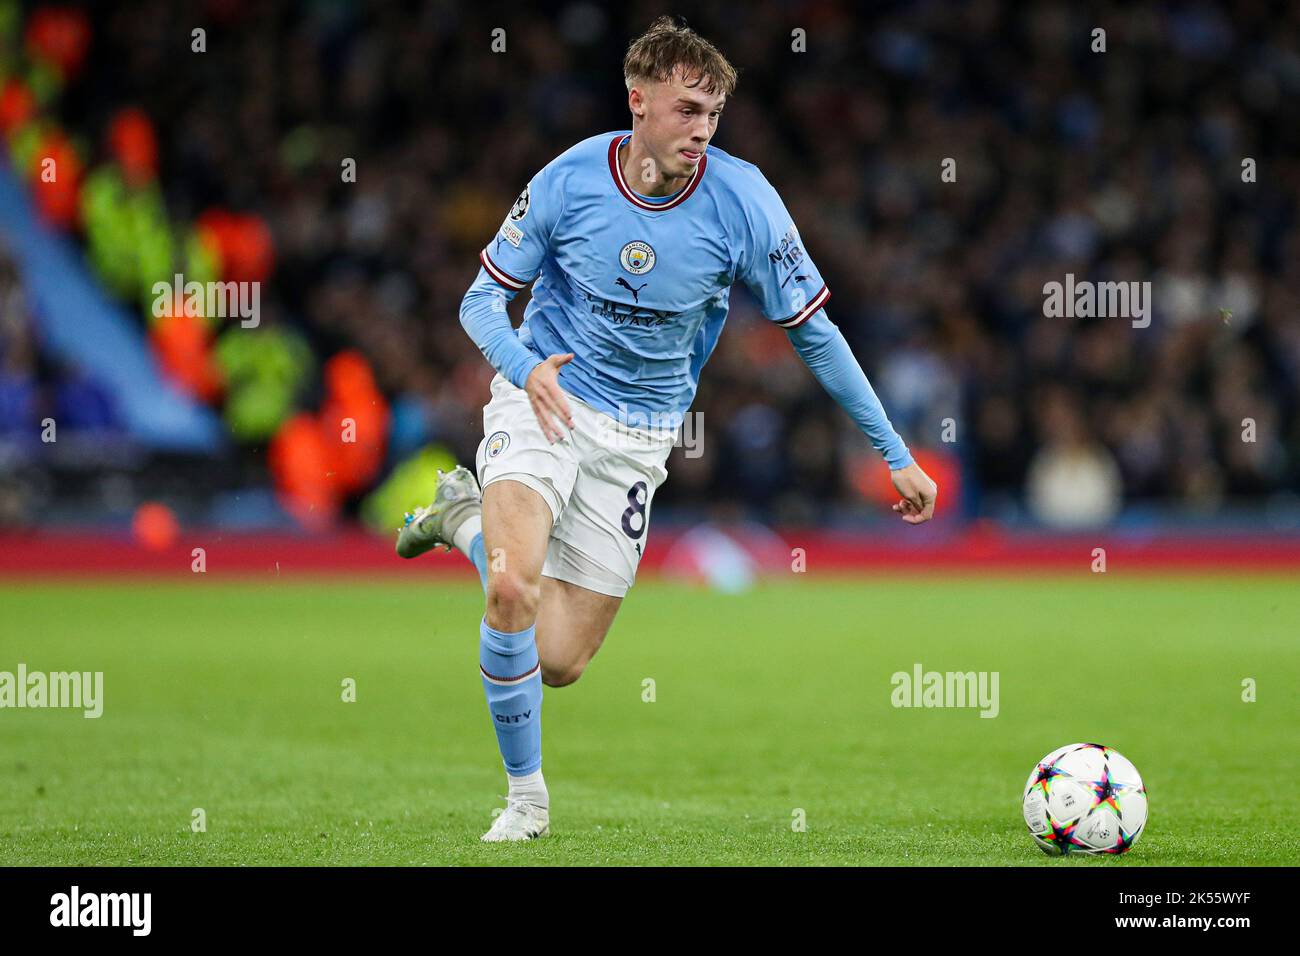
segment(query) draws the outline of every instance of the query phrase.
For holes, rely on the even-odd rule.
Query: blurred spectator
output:
[[[57,362],[42,355],[15,261],[0,242],[0,439],[22,453],[31,453],[41,444],[46,419],[57,426],[54,435],[71,437],[119,430],[120,424],[110,394],[73,364]]]
[[[1104,447],[1090,439],[1072,396],[1066,390],[1052,390],[1043,404],[1040,417],[1041,444],[1029,465],[1026,491],[1030,507],[1035,517],[1045,525],[1062,529],[1098,527],[1106,524],[1117,515],[1122,504],[1120,472],[1112,456]]]
[[[0,439],[18,446],[29,445],[37,440],[42,403],[38,377],[37,354],[27,313],[26,301],[15,263],[0,244]]]

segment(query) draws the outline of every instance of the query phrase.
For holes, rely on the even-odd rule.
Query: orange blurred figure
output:
[[[269,228],[261,218],[253,214],[240,215],[218,208],[211,208],[201,215],[196,224],[201,235],[219,249],[222,266],[222,279],[226,281],[266,281],[274,271],[275,261],[274,242]]]
[[[132,186],[143,186],[155,178],[158,170],[158,145],[155,130],[147,115],[140,108],[130,107],[118,111],[110,123],[107,135],[109,150],[117,161],[128,184]]]
[[[179,537],[180,529],[178,521],[170,508],[160,502],[144,502],[136,509],[132,522],[132,533],[137,544],[149,551],[164,551],[175,545]]]
[[[282,505],[304,528],[317,531],[327,529],[337,519],[342,501],[333,467],[333,456],[324,438],[318,420],[308,413],[302,412],[285,421],[273,438],[268,449],[268,465]]]
[[[16,78],[11,78],[0,91],[0,133],[7,136],[32,119],[36,111],[35,99],[26,85]]]
[[[70,229],[77,224],[79,217],[79,194],[83,170],[81,160],[70,142],[64,134],[56,130],[48,133],[43,137],[33,157],[33,164],[30,173],[35,204],[45,220],[63,229]]]
[[[157,360],[167,378],[189,394],[210,403],[220,398],[224,385],[213,351],[211,333],[203,319],[184,314],[183,304],[172,308],[173,313],[155,321],[149,331],[149,337]]]
[[[29,55],[54,66],[65,81],[76,75],[84,63],[91,41],[91,24],[86,12],[73,6],[47,6],[35,10],[28,19],[25,35],[26,48]]]
[[[343,350],[329,359],[322,370],[326,395],[321,408],[320,423],[326,447],[330,449],[338,490],[345,496],[364,490],[374,481],[383,465],[390,420],[389,407],[375,380],[371,367],[365,357],[355,350]]]

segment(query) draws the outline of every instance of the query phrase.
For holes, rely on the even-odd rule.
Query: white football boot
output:
[[[506,808],[497,816],[489,830],[480,838],[484,842],[524,841],[549,835],[549,810],[521,800],[508,800]]]

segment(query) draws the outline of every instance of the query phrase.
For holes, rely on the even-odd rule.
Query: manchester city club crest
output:
[[[488,437],[486,445],[486,454],[488,458],[494,458],[499,456],[508,446],[510,440],[507,432],[503,431],[497,431]]]
[[[656,255],[652,247],[644,241],[632,241],[624,246],[620,254],[620,262],[624,269],[634,275],[642,275],[649,272],[654,266],[656,261]]]

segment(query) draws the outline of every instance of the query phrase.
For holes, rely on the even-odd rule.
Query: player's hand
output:
[[[536,417],[548,441],[553,443],[564,438],[563,426],[573,429],[574,423],[568,401],[558,382],[558,370],[574,358],[573,352],[561,355],[555,353],[532,369],[525,382],[525,389]]]
[[[929,520],[933,515],[937,493],[937,485],[919,466],[914,463],[904,468],[891,471],[891,479],[895,488],[902,497],[900,501],[893,505],[893,510],[900,513],[904,521],[913,524],[919,524]]]

